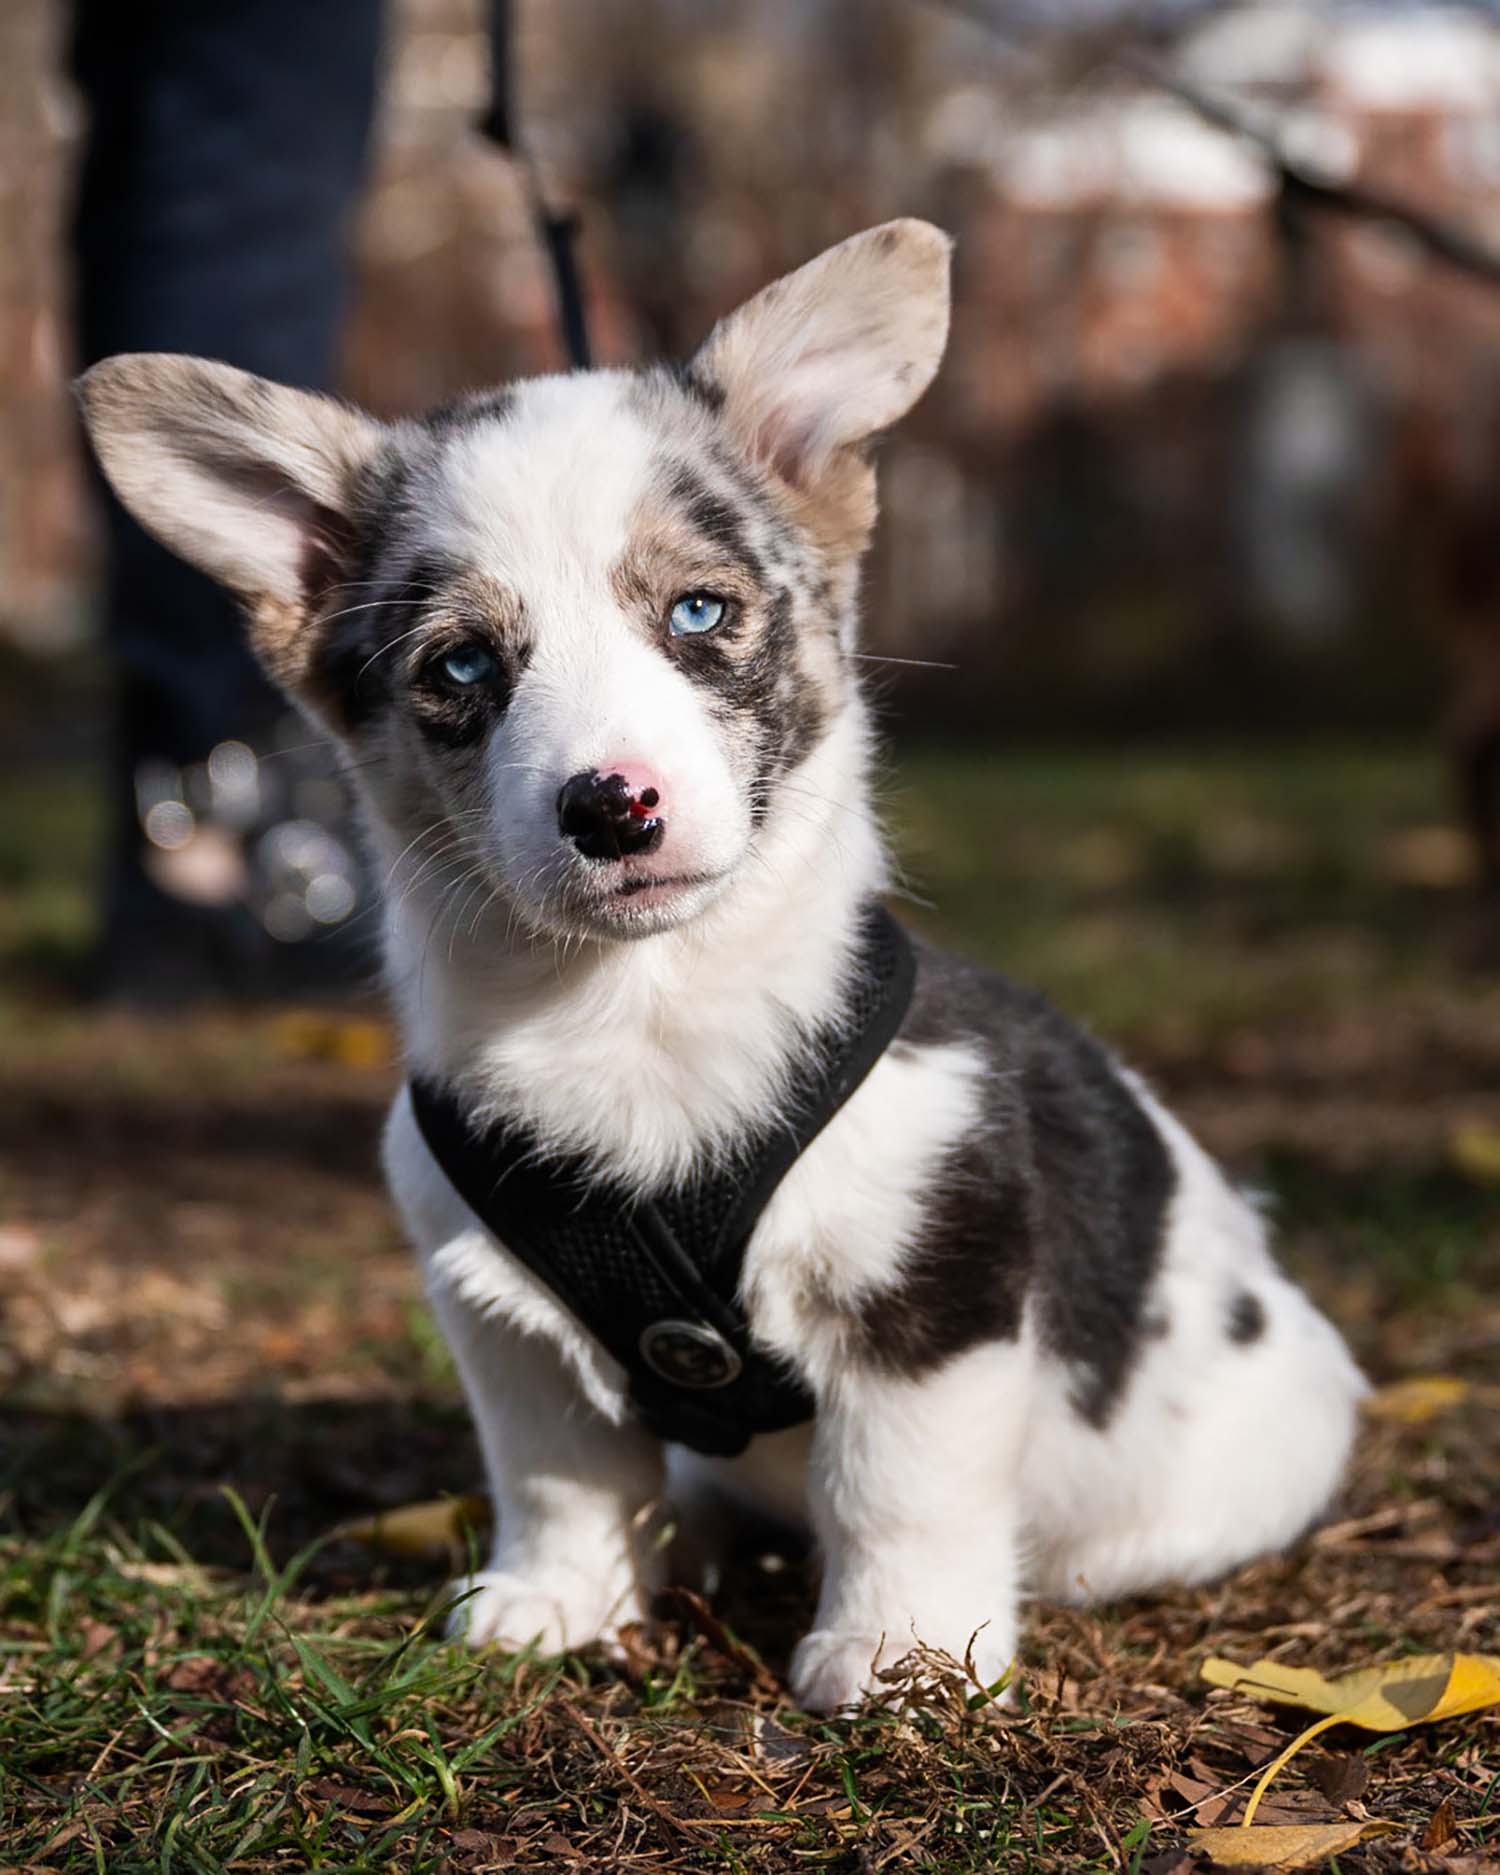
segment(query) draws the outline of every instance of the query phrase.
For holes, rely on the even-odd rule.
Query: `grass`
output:
[[[996,1757],[994,1726],[976,1717],[974,1690],[940,1664],[924,1674],[924,1709],[877,1708],[841,1726],[766,1710],[764,1669],[709,1618],[711,1639],[640,1651],[616,1664],[484,1658],[436,1643],[400,1593],[301,1595],[317,1551],[275,1565],[258,1522],[231,1496],[252,1566],[243,1574],[201,1569],[160,1529],[146,1549],[122,1535],[99,1497],[45,1542],[4,1555],[6,1618],[32,1623],[37,1639],[17,1649],[6,1702],[22,1723],[5,1728],[9,1844],[25,1842],[50,1865],[115,1869],[282,1867],[358,1870],[509,1866],[511,1856],[567,1854],[568,1835],[613,1839],[618,1865],[656,1866],[689,1850],[691,1867],[767,1867],[753,1832],[742,1849],[735,1829],[750,1824],[799,1860],[827,1864],[830,1842],[937,1832],[944,1869],[987,1868],[999,1847],[1030,1857],[1080,1827],[1067,1810],[1040,1808],[1019,1834],[1007,1800],[1015,1769]]]
[[[341,1519],[473,1486],[478,1465],[453,1378],[374,1176],[374,1142],[392,1071],[348,1060],[271,1015],[223,1011],[147,1021],[79,1009],[67,993],[88,943],[96,798],[72,770],[0,778],[0,1869],[86,1871],[614,1869],[1181,1873],[1184,1824],[1229,1817],[1292,1723],[1199,1684],[1208,1652],[1338,1667],[1417,1650],[1499,1650],[1500,1214],[1484,1141],[1500,1139],[1500,983],[1472,964],[1480,941],[1435,762],[1421,751],[1337,749],[1164,754],[908,752],[890,796],[917,922],[1048,988],[1145,1067],[1217,1151],[1270,1195],[1289,1259],[1346,1327],[1373,1375],[1450,1371],[1474,1383],[1468,1402],[1425,1424],[1371,1426],[1335,1524],[1295,1551],[1208,1588],[1095,1611],[1037,1609],[1028,1622],[1014,1708],[997,1714],[955,1664],[919,1658],[857,1719],[832,1723],[792,1711],[780,1676],[814,1590],[807,1559],[746,1548],[712,1606],[677,1595],[614,1656],[477,1658],[443,1642],[436,1620],[456,1557],[375,1555],[337,1536]],[[1500,1724],[1482,1713],[1387,1740],[1336,1732],[1278,1779],[1263,1821],[1339,1816],[1355,1801],[1406,1832],[1339,1857],[1341,1869],[1478,1871],[1500,1859]]]
[[[1407,750],[1297,747],[1158,755],[1026,755],[977,764],[971,752],[916,751],[903,766],[889,802],[914,891],[933,902],[936,929],[1043,987],[1113,1037],[1197,1049],[1246,1023],[1367,1011],[1374,999],[1433,992],[1433,923],[1443,924],[1468,863],[1461,839],[1447,823],[1443,781],[1436,762]]]

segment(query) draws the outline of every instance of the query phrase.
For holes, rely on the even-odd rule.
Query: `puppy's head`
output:
[[[635,936],[687,921],[722,892],[747,860],[784,784],[849,705],[854,577],[874,516],[874,483],[862,445],[909,409],[936,373],[948,329],[947,238],[923,222],[899,221],[852,238],[761,293],[721,323],[683,370],[599,371],[534,380],[460,401],[420,420],[385,425],[337,403],[200,360],[161,355],[120,356],[94,367],[79,383],[86,421],[105,474],[144,527],[248,601],[255,647],[272,677],[343,744],[385,844],[405,842],[438,882],[463,860],[524,923],[547,935]]]

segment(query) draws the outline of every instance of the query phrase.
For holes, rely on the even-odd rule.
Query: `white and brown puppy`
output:
[[[915,403],[937,370],[948,326],[948,239],[925,223],[899,220],[838,245],[724,319],[684,369],[599,370],[527,381],[394,425],[216,364],[163,355],[113,358],[82,379],[83,408],[102,464],[126,505],[161,539],[244,596],[266,668],[343,749],[386,875],[385,959],[411,1066],[641,1194],[720,1161],[776,1113],[791,1062],[840,1005],[863,910],[888,877],[869,787],[872,736],[855,664],[857,567],[876,513],[867,444]],[[646,1509],[709,1472],[732,1493],[811,1522],[823,1551],[822,1599],[793,1665],[796,1696],[815,1709],[848,1703],[917,1638],[1001,1677],[1016,1648],[1018,1595],[1105,1596],[1209,1576],[1295,1537],[1326,1504],[1346,1461],[1362,1382],[1335,1332],[1272,1262],[1259,1217],[1138,1082],[1034,994],[919,945],[917,987],[900,1036],[777,1187],[751,1238],[740,1295],[757,1343],[799,1375],[816,1400],[816,1419],[716,1463],[664,1448],[629,1415],[620,1369],[455,1195],[399,1097],[387,1130],[387,1167],[471,1401],[498,1513],[496,1549],[459,1615],[471,1639],[575,1647],[643,1615],[660,1570]],[[650,841],[590,840],[597,777],[659,824]]]

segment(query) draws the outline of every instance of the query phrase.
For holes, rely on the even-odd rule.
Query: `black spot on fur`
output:
[[[1033,1193],[1023,1167],[1008,1162],[996,1136],[987,1126],[976,1138],[956,1149],[944,1163],[940,1187],[930,1198],[920,1253],[909,1264],[898,1287],[869,1301],[858,1318],[859,1352],[882,1369],[908,1376],[920,1374],[982,1342],[1013,1339],[1019,1331],[1023,1302],[1031,1277],[1035,1237]]]
[[[1159,1262],[1175,1175],[1165,1142],[1106,1054],[1036,993],[919,944],[917,987],[901,1040],[912,1047],[961,1040],[982,1050],[989,1068],[980,1123],[945,1159],[929,1197],[922,1247],[900,1285],[867,1309],[861,1321],[865,1350],[879,1365],[914,1373],[984,1341],[1015,1337],[1028,1291],[1035,1293],[1045,1343],[1077,1376],[1073,1404],[1097,1428],[1108,1424],[1148,1328],[1148,1302]]]
[[[806,543],[768,494],[764,473],[753,469],[743,454],[726,435],[712,446],[710,453],[714,465],[746,512],[755,517],[761,546],[769,558],[779,563],[795,563]]]
[[[411,464],[393,450],[368,467],[350,496],[349,510],[356,519],[341,578],[322,619],[313,628],[318,635],[309,678],[316,692],[337,710],[348,733],[356,732],[389,704],[392,693],[389,670],[379,653],[404,628],[399,620],[417,615],[413,600],[426,602],[454,569],[428,559],[402,572],[380,570],[389,542],[397,534],[409,494]]]
[[[825,726],[825,711],[818,692],[801,671],[797,655],[792,591],[782,588],[773,600],[761,647],[761,656],[767,667],[765,680],[774,687],[774,701],[766,717],[767,726],[764,747],[769,772],[785,773],[796,767],[815,745]]]
[[[764,575],[761,560],[749,543],[747,531],[748,516],[733,502],[715,490],[695,467],[684,461],[671,466],[668,490],[669,497],[681,507],[689,523],[708,543],[715,552],[736,562],[752,580],[760,581]]]
[[[1264,1333],[1267,1325],[1264,1306],[1259,1297],[1249,1291],[1241,1291],[1234,1296],[1229,1307],[1227,1326],[1228,1339],[1235,1345],[1248,1346],[1259,1340]]]
[[[454,750],[469,747],[485,735],[508,700],[508,690],[498,694],[488,686],[475,685],[462,690],[446,689],[437,683],[415,686],[412,695],[412,714],[419,730],[429,741],[444,749]]]
[[[697,359],[671,363],[666,368],[672,379],[682,391],[713,414],[720,415],[726,401],[725,388],[711,377]]]
[[[408,454],[390,445],[364,466],[349,494],[348,507],[357,527],[355,544],[347,570],[348,580],[363,587],[369,586],[409,504],[414,465]]]

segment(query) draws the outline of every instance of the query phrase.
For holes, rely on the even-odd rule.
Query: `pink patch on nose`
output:
[[[601,762],[598,772],[608,781],[620,780],[627,800],[629,816],[639,820],[663,818],[666,812],[664,804],[665,788],[659,775],[645,764],[633,761]]]

